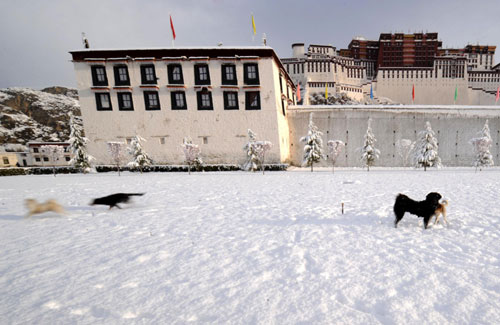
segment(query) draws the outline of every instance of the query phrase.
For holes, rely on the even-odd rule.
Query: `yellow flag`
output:
[[[326,82],[325,85],[325,99],[328,99],[328,86]]]
[[[252,14],[251,18],[252,16],[252,21],[253,33],[255,36],[256,32],[256,28],[254,19],[253,14]]]

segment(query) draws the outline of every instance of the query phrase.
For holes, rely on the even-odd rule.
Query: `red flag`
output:
[[[497,103],[500,97],[500,87],[497,88],[496,99],[496,101]]]
[[[170,24],[172,32],[173,37],[174,41],[176,37],[175,30],[173,24],[172,18],[170,14]]]
[[[296,97],[297,95],[297,101],[301,101],[300,85],[299,83],[297,86],[297,92]],[[498,92],[497,94],[497,101],[498,99]]]
[[[414,102],[415,96],[415,88],[413,83],[412,95],[412,99]]]

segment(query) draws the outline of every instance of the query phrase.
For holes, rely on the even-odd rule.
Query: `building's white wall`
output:
[[[144,147],[156,163],[179,164],[185,160],[180,146],[184,137],[190,136],[200,147],[204,161],[208,163],[242,163],[245,159],[245,154],[242,149],[247,141],[247,130],[251,129],[258,134],[258,139],[271,141],[274,145],[271,151],[266,157],[266,161],[276,163],[287,159],[288,153],[288,133],[285,119],[279,117],[281,110],[279,87],[277,65],[272,58],[259,58],[261,59],[234,60],[237,69],[239,110],[224,110],[223,93],[221,86],[221,64],[229,62],[225,60],[213,59],[204,62],[209,64],[212,97],[214,110],[208,111],[198,111],[196,94],[198,90],[194,86],[194,64],[201,62],[187,59],[176,62],[182,65],[187,105],[187,110],[171,110],[170,92],[177,90],[167,88],[168,81],[167,66],[172,61],[154,60],[161,107],[160,111],[145,111],[143,91],[140,87],[141,81],[140,69],[141,61],[127,60],[135,111],[118,111],[117,91],[114,87],[113,61],[105,61],[113,111],[97,111],[95,100],[96,89],[92,91],[91,62],[74,62],[83,120],[86,134],[90,141],[88,148],[90,153],[97,159],[97,163],[111,163],[111,159],[107,151],[106,141],[123,141],[137,134],[146,139]],[[248,87],[244,85],[243,64],[248,62],[258,62],[260,87]],[[260,91],[261,110],[245,110],[245,92],[251,90]],[[165,144],[160,143],[161,138],[165,138]],[[209,143],[202,142],[205,137]]]

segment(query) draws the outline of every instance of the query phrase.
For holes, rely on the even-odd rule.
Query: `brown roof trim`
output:
[[[295,84],[286,71],[278,56],[272,48],[268,47],[253,47],[245,48],[168,48],[150,49],[94,50],[91,49],[83,50],[70,51],[73,61],[83,61],[96,58],[100,59],[125,58],[153,58],[160,60],[166,57],[199,57],[203,56],[216,59],[221,56],[233,56],[248,57],[252,56],[265,57],[272,57],[278,65],[286,78],[290,83],[294,91],[296,89]]]

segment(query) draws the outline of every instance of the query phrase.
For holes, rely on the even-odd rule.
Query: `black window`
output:
[[[95,94],[97,110],[102,111],[108,110],[112,110],[112,107],[109,93],[97,93]]]
[[[39,148],[33,148],[33,152],[35,153],[39,153]]]
[[[207,64],[202,64],[204,65],[195,65],[195,84],[198,85],[210,85],[210,79],[209,68]]]
[[[207,91],[201,91],[197,93],[198,110],[213,110],[212,97],[211,93]]]
[[[246,104],[245,106],[246,110],[259,110],[261,109],[260,102],[260,92],[246,92],[245,95]]]
[[[92,66],[91,68],[93,83],[94,86],[107,86],[108,82],[105,67],[103,66]]]
[[[115,85],[118,86],[129,86],[130,84],[130,80],[128,71],[128,67],[125,65],[119,65],[121,66],[116,66],[114,67]]]
[[[244,64],[244,80],[245,84],[250,85],[257,85],[259,84],[259,80],[258,65],[255,63],[247,63],[249,64]]]
[[[37,158],[36,156],[35,161],[40,162],[41,160],[38,156]]]
[[[8,157],[3,157],[3,163],[5,164],[9,164],[9,160]]]
[[[160,103],[158,93],[157,91],[145,91],[144,93],[145,107],[146,110],[160,110]]]
[[[156,74],[155,73],[155,69],[154,65],[141,65],[141,80],[142,84],[156,84],[157,82]]]
[[[171,92],[171,105],[173,110],[186,110],[187,108],[186,100],[184,91],[180,91],[176,92]]]
[[[43,159],[43,161],[48,162],[49,160],[49,158],[44,156]]]
[[[70,157],[66,156],[65,159],[66,161],[70,161],[72,159]]]
[[[237,85],[236,69],[236,65],[230,64],[232,65],[222,65],[222,84],[225,85]]]
[[[237,110],[239,109],[238,104],[238,93],[236,92],[224,92],[224,109],[227,110]]]
[[[134,109],[133,106],[132,94],[128,92],[120,92],[117,94],[119,106],[119,110],[124,111],[131,111]]]
[[[168,76],[169,84],[182,84],[185,82],[183,81],[182,66],[179,64],[170,64],[172,65],[168,65]]]

